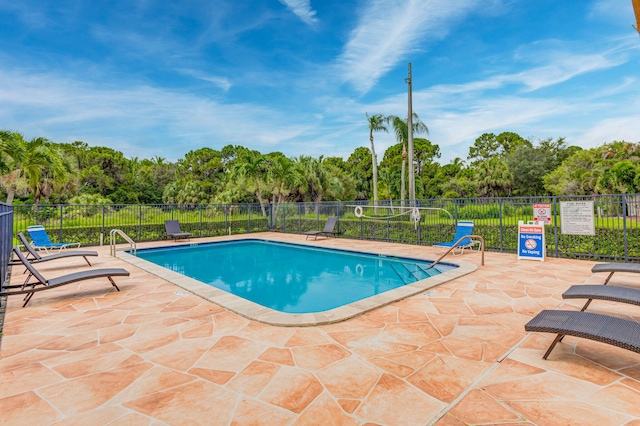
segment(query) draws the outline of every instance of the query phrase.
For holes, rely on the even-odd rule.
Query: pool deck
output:
[[[0,423],[4,425],[158,425],[162,424],[253,425],[531,425],[640,425],[640,354],[588,340],[566,337],[545,362],[541,357],[553,338],[551,334],[525,333],[523,325],[542,309],[580,309],[583,300],[564,301],[560,296],[571,284],[602,283],[607,274],[591,274],[592,262],[549,258],[544,262],[517,260],[513,254],[486,253],[485,264],[469,274],[343,322],[311,327],[279,327],[252,321],[190,293],[162,278],[109,255],[108,247],[100,247],[92,268],[125,267],[132,276],[114,278],[122,291],[116,292],[105,278],[87,281],[37,293],[27,308],[21,308],[21,297],[9,297],[0,354]],[[434,258],[434,248],[321,237],[309,245]],[[35,265],[48,278],[88,268],[81,257]],[[639,307],[595,300],[588,310],[640,321]],[[279,233],[268,233],[190,241],[194,242],[255,237],[303,244],[304,236]],[[638,275],[617,273],[609,285],[638,285]],[[480,264],[480,255],[475,252],[448,259]],[[189,244],[189,242],[140,243],[139,247]],[[12,281],[22,281],[22,269],[15,267]]]

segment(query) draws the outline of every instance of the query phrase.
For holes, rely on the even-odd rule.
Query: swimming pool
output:
[[[476,270],[475,264],[456,259],[439,268],[441,273],[423,280],[419,270],[407,271],[405,276],[400,272],[405,266],[430,264],[429,256],[424,256],[430,249],[423,247],[398,244],[337,239],[319,241],[299,242],[292,235],[268,233],[269,239],[242,236],[216,237],[213,243],[174,245],[149,249],[138,248],[137,256],[124,252],[119,252],[118,257],[147,272],[160,277],[177,286],[226,309],[255,321],[277,326],[307,326],[339,322],[419,293]],[[302,307],[310,299],[318,298],[314,281],[346,269],[357,277],[356,286],[373,286],[362,298],[335,308],[322,311],[317,306],[310,311],[308,305],[298,313],[284,312],[250,300],[246,298],[248,293],[268,295],[290,284],[297,289],[289,298],[302,300]],[[307,260],[305,265],[293,253],[277,257],[284,262],[284,266],[276,267],[267,273],[264,266],[258,264],[257,256],[249,256],[241,249],[246,242],[260,242],[274,248],[280,242],[292,243],[283,247],[296,250],[311,248],[314,253],[321,255],[321,260]],[[189,276],[189,268],[199,268],[201,264],[222,265],[222,271],[218,271],[216,276],[197,279]],[[317,268],[327,264],[326,256],[337,253],[349,259],[346,264],[317,274]],[[396,271],[387,269],[376,281],[373,274],[383,260],[395,262]],[[246,272],[253,269],[262,270],[256,277],[225,280],[231,273]],[[405,284],[396,287],[385,280],[393,274],[404,278]],[[203,257],[206,246],[219,247],[223,252]],[[316,271],[312,285],[302,283],[301,279],[312,273],[308,271]],[[230,267],[226,261],[228,257],[238,257],[241,261],[239,266]],[[298,262],[307,268],[307,272],[299,272],[291,267]],[[225,285],[237,294],[215,287],[211,282]],[[157,264],[145,258],[157,256],[166,258]],[[334,287],[329,293],[348,293],[341,287]],[[267,284],[264,290],[257,290],[256,283],[262,281]],[[184,256],[188,262],[173,262],[177,256]],[[327,250],[319,250],[319,245],[335,246]],[[293,304],[286,300],[278,302],[280,306]],[[241,254],[231,255],[237,248]],[[175,294],[187,295],[181,290]],[[234,243],[222,245],[226,241]]]
[[[310,313],[326,311],[351,303],[424,279],[432,277],[458,267],[442,262],[429,270],[430,262],[418,260],[297,245],[261,240],[245,240],[203,244],[189,246],[139,250],[138,256],[151,262],[274,310],[287,313]]]

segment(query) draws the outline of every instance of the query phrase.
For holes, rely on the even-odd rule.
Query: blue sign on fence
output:
[[[518,227],[518,259],[524,259],[544,261],[545,251],[544,226],[540,225],[524,224],[520,223]]]

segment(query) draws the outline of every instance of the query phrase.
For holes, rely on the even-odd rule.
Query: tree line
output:
[[[403,200],[407,197],[405,187],[407,176],[407,120],[399,117],[366,114],[370,147],[357,147],[347,159],[333,156],[308,156],[288,157],[280,152],[262,153],[242,146],[228,145],[218,150],[206,147],[190,151],[175,163],[158,156],[149,159],[127,158],[121,152],[108,147],[90,146],[86,142],[57,143],[42,137],[26,140],[19,132],[0,130],[0,195],[7,203],[100,204],[182,204],[259,202],[264,209],[269,202],[276,204],[287,201],[378,200]],[[614,140],[589,150],[566,145],[564,138],[531,141],[511,131],[498,134],[486,133],[478,137],[470,148],[466,159],[457,158],[447,164],[439,164],[440,147],[424,137],[414,137],[414,158],[416,198],[438,198],[607,194],[612,193],[640,193],[640,144]],[[375,151],[374,133],[393,131],[398,142],[386,149],[380,162]],[[415,136],[429,135],[427,126],[415,114],[412,119]]]

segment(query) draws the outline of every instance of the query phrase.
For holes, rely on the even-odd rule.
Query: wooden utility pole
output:
[[[407,120],[408,130],[408,164],[409,186],[409,205],[414,208],[415,205],[415,182],[414,165],[413,161],[414,153],[413,127],[412,118],[413,113],[412,108],[412,71],[411,62],[408,65],[408,78],[404,80],[408,85],[408,116]]]

